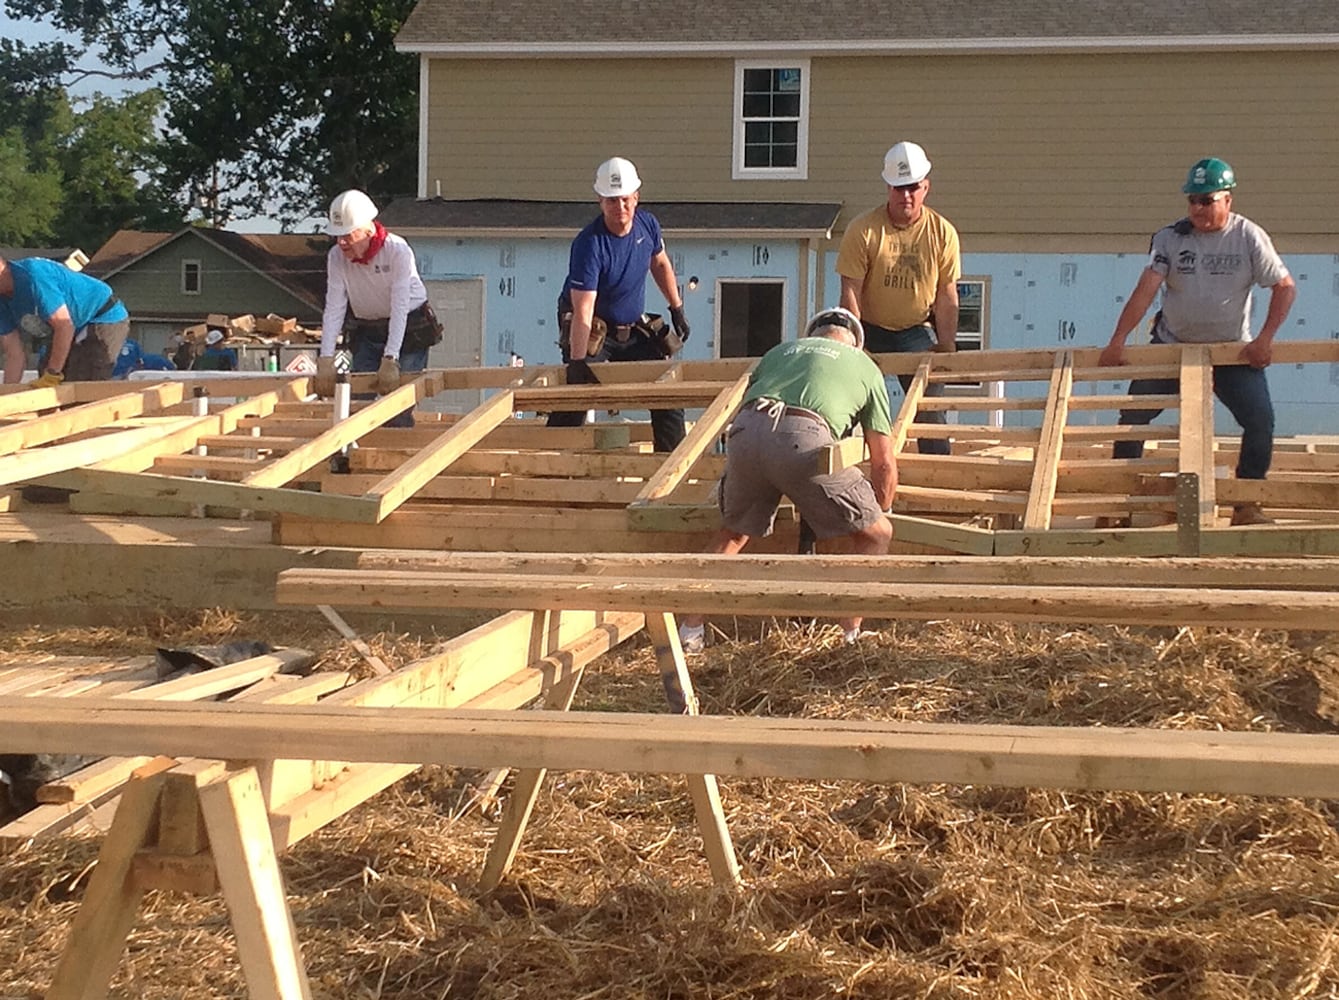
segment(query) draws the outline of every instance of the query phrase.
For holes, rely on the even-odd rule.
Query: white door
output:
[[[425,280],[425,286],[431,306],[444,326],[443,340],[429,351],[429,368],[455,368],[480,367],[483,358],[484,304],[484,282],[482,277],[461,279]],[[442,393],[420,405],[425,409],[443,411],[467,412],[482,402],[482,392],[478,390],[455,390]]]

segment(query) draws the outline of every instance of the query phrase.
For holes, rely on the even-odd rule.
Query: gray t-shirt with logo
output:
[[[1214,343],[1252,340],[1249,321],[1252,286],[1271,287],[1290,275],[1263,228],[1233,212],[1222,230],[1207,233],[1195,231],[1185,219],[1159,230],[1152,238],[1149,267],[1166,279],[1161,309],[1154,331],[1155,340],[1167,343]]]

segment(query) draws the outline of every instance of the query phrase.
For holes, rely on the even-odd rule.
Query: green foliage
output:
[[[112,72],[156,80],[164,96],[156,178],[185,207],[199,201],[214,221],[273,214],[290,223],[321,212],[331,196],[346,187],[361,187],[379,201],[414,190],[417,159],[417,59],[394,51],[393,39],[415,0],[234,0],[8,0],[12,15],[33,18],[78,35]],[[28,68],[40,68],[41,58],[33,53]],[[58,60],[60,53],[46,52],[45,60]]]
[[[61,198],[61,178],[56,172],[35,170],[30,167],[27,144],[20,130],[12,128],[0,136],[0,203],[6,207],[0,214],[0,244],[15,246],[43,245],[49,241]]]

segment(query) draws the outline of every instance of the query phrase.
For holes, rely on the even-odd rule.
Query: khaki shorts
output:
[[[727,438],[727,465],[719,497],[723,527],[738,534],[759,537],[771,534],[777,507],[783,495],[788,497],[819,539],[838,537],[867,529],[883,516],[872,487],[858,468],[850,467],[831,475],[817,473],[820,451],[834,440],[826,422],[805,416],[788,414],[775,419],[765,411],[746,407],[736,417]]]

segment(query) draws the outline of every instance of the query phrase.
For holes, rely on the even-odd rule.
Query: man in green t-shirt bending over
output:
[[[808,322],[803,339],[775,346],[760,360],[727,437],[727,465],[720,492],[722,526],[708,552],[737,554],[752,537],[770,534],[782,495],[788,497],[819,540],[849,535],[856,554],[876,555],[886,553],[893,532],[885,513],[892,503],[897,483],[887,388],[880,370],[863,350],[864,332],[860,320],[844,307],[821,311]],[[833,441],[848,436],[858,424],[862,428],[870,456],[870,480],[853,466],[832,474],[819,473],[818,452]],[[702,618],[686,617],[680,631],[684,647],[690,651],[702,648]],[[842,619],[849,642],[859,635],[860,618]]]

